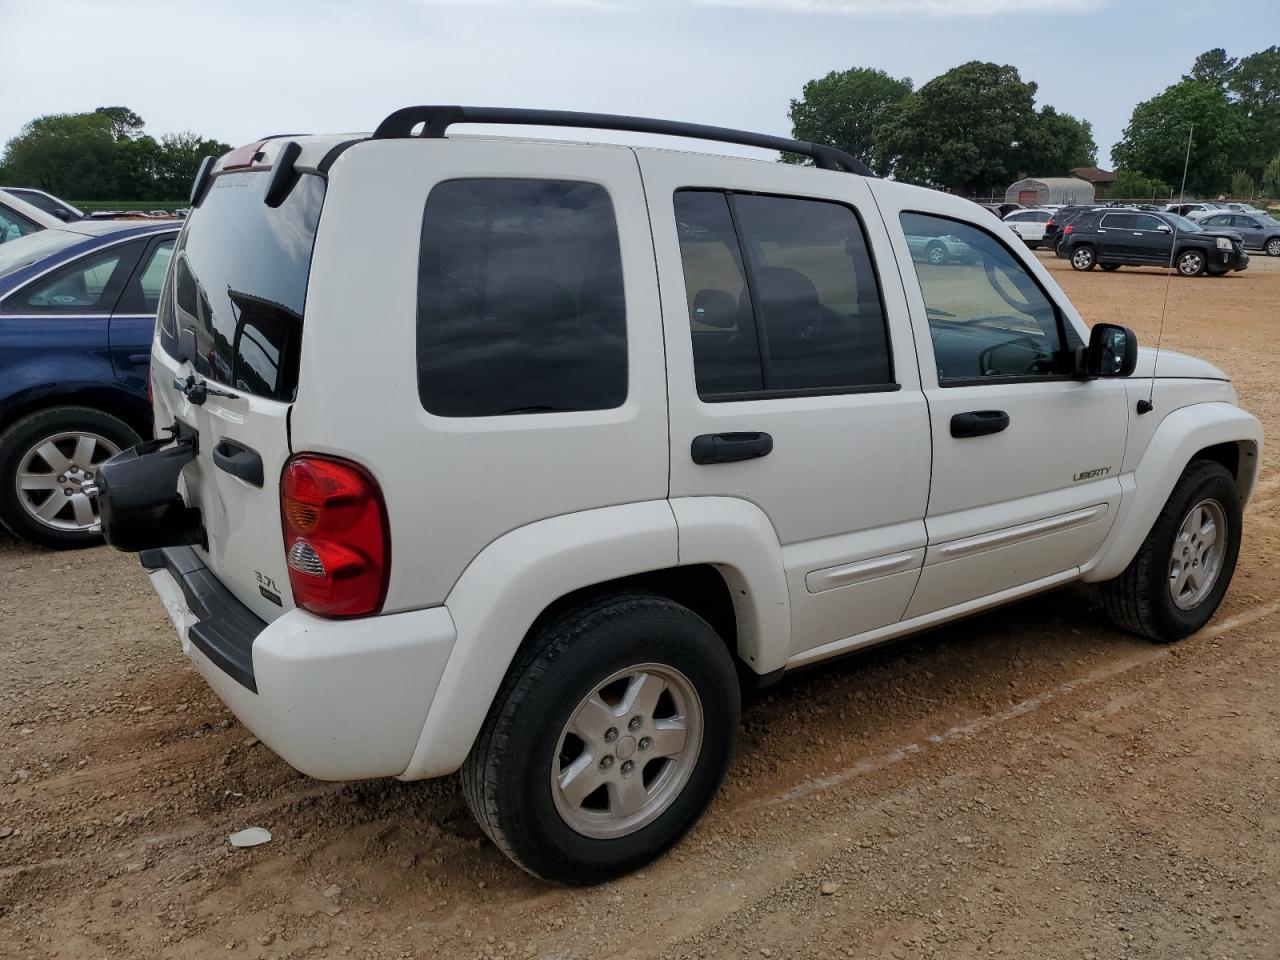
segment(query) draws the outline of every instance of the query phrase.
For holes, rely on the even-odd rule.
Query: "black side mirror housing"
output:
[[[1136,368],[1138,343],[1135,333],[1129,328],[1118,324],[1101,323],[1092,327],[1089,343],[1085,352],[1085,374],[1090,377],[1129,377]]]

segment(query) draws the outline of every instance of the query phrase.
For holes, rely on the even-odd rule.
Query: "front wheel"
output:
[[[1199,276],[1205,272],[1207,267],[1207,260],[1203,253],[1197,250],[1185,250],[1177,256],[1176,269],[1181,276],[1190,277]]]
[[[933,241],[926,247],[926,256],[929,263],[935,265],[940,265],[946,262],[948,256],[946,248],[941,242]]]
[[[1280,257],[1280,237],[1273,237],[1268,240],[1265,245],[1265,251],[1269,256],[1276,257]]]
[[[1096,264],[1096,253],[1092,246],[1082,244],[1071,251],[1070,259],[1073,269],[1080,271],[1088,271],[1093,269]]]
[[[1121,575],[1103,585],[1103,595],[1109,615],[1119,627],[1157,641],[1170,642],[1184,638],[1205,625],[1221,603],[1234,572],[1240,545],[1242,508],[1235,479],[1227,469],[1214,461],[1194,461],[1183,473],[1139,551]]]
[[[466,802],[483,830],[507,856],[536,877],[569,884],[595,884],[623,874],[654,859],[679,839],[699,817],[724,778],[739,718],[739,688],[732,658],[716,630],[689,609],[655,594],[631,593],[597,598],[551,619],[532,636],[512,666],[460,775]]]
[[[102,411],[87,407],[65,406],[39,411],[18,421],[0,436],[0,520],[16,537],[54,548],[72,548],[92,545],[101,541],[96,500],[91,494],[98,466],[116,453],[139,442],[139,437],[126,423]]]

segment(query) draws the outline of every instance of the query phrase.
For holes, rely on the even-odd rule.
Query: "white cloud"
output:
[[[925,14],[959,16],[991,16],[1012,14],[1049,13],[1063,14],[1092,12],[1105,5],[1109,0],[695,0],[698,4],[803,13],[856,14],[876,15]]]

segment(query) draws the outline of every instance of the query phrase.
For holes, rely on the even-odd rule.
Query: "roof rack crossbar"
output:
[[[512,108],[434,105],[403,107],[384,118],[373,134],[374,139],[408,138],[420,123],[423,128],[419,136],[430,138],[443,137],[449,126],[460,123],[528,125],[611,130],[663,135],[728,143],[793,153],[812,158],[818,168],[875,176],[863,161],[837,148],[805,141],[715,126],[632,116],[579,112]]]

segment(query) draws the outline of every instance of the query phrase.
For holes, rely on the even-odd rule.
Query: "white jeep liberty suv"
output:
[[[1075,581],[1100,582],[1117,623],[1154,640],[1173,641],[1201,628],[1219,605],[1233,572],[1263,436],[1224,374],[1205,362],[1165,351],[1156,360],[1120,325],[1087,326],[1037,259],[977,205],[942,193],[872,178],[857,160],[830,147],[730,130],[626,117],[471,107],[412,107],[390,114],[373,135],[276,137],[240,148],[202,167],[162,295],[150,369],[158,438],[116,456],[98,475],[104,534],[118,548],[139,552],[194,664],[240,720],[297,770],[321,779],[436,777],[460,771],[467,804],[493,842],[531,874],[565,883],[595,883],[641,865],[674,843],[700,815],[727,770],[745,685]],[[815,167],[626,146],[444,135],[456,123],[510,123],[664,133],[807,154]],[[926,257],[934,239],[962,256]]]

